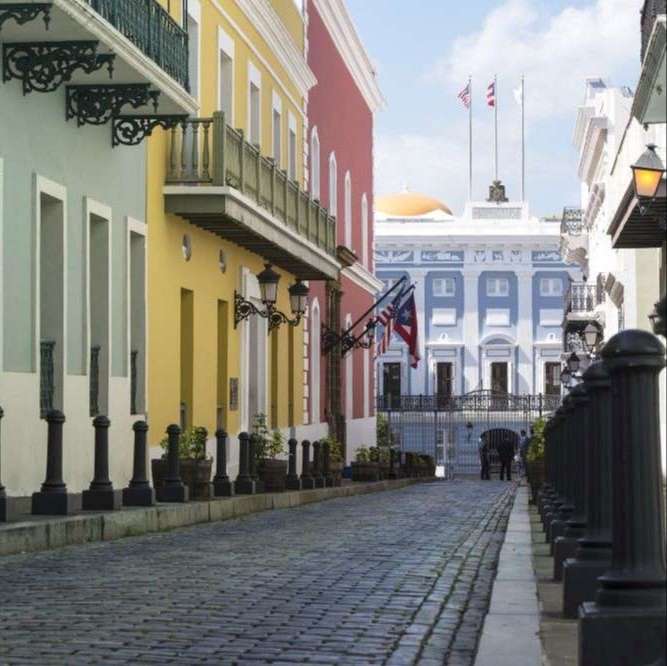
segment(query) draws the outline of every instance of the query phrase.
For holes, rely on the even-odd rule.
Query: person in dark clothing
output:
[[[479,451],[481,467],[481,480],[490,480],[490,470],[489,451],[489,447],[488,443],[482,435],[479,440]]]
[[[506,475],[508,481],[511,481],[511,471],[512,463],[515,453],[515,448],[513,440],[509,438],[503,438],[497,445],[497,450],[500,462],[500,480],[504,480]]]

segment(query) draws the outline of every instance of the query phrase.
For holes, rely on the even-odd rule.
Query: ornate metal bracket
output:
[[[0,6],[0,31],[5,22],[13,19],[18,25],[23,25],[35,19],[41,14],[43,14],[43,20],[47,31],[51,20],[50,12],[52,7],[51,3],[7,3]]]
[[[146,137],[150,136],[155,128],[160,127],[166,130],[174,129],[189,117],[185,114],[179,115],[124,115],[113,118],[112,125],[112,144],[114,148],[119,145],[134,146],[139,145]]]
[[[265,310],[261,310],[251,302],[244,299],[242,295],[235,291],[234,297],[235,301],[234,316],[234,327],[236,328],[239,323],[253,315],[259,316],[268,320],[268,333],[270,334],[273,330],[278,328],[282,324],[288,324],[292,326],[296,326],[300,323],[302,316],[298,314],[295,318],[291,319],[281,312],[273,308]]]
[[[370,319],[360,335],[355,336],[349,329],[339,334],[322,323],[321,332],[321,349],[323,353],[328,354],[340,343],[341,355],[344,356],[350,351],[354,349],[370,349],[373,343],[371,332],[375,330],[375,319]]]
[[[110,84],[108,85],[88,85],[66,86],[66,116],[68,120],[76,117],[79,126],[86,124],[97,125],[105,124],[113,117],[118,116],[125,105],[129,105],[136,109],[151,102],[156,112],[158,105],[159,91],[151,91],[149,84]]]
[[[85,73],[90,74],[106,66],[112,79],[115,54],[97,54],[98,41],[68,41],[66,42],[25,42],[7,43],[3,45],[3,82],[16,78],[22,81],[24,95],[32,91],[43,92],[51,92],[70,80],[73,73],[78,69],[82,69]]]

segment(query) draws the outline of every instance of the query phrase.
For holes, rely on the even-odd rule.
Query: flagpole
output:
[[[494,78],[494,129],[495,127],[494,135],[495,139],[494,142],[495,146],[494,157],[494,164],[495,180],[498,181],[498,101],[499,95],[498,97],[497,75]]]
[[[521,178],[521,192],[522,202],[525,202],[525,78],[522,74],[521,83],[521,122],[522,144],[521,167],[522,171]]]
[[[468,82],[470,101],[468,109],[469,111],[469,201],[472,202],[472,186],[473,188],[472,179],[472,102],[472,95],[471,76],[469,76],[469,84]]]

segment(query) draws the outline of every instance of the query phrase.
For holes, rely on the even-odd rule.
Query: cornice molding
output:
[[[385,106],[385,100],[379,87],[373,66],[355,27],[344,0],[310,0],[318,11],[331,37],[370,110],[374,113]]]
[[[383,283],[374,275],[358,262],[357,262],[352,265],[343,269],[342,271],[342,275],[348,278],[356,284],[371,294],[375,295],[382,291],[384,287]]]
[[[277,14],[266,0],[237,0],[237,4],[265,41],[270,49],[276,56],[279,62],[294,82],[301,95],[305,97],[310,89],[317,83],[316,77],[309,67],[304,56],[295,45],[289,32]]]

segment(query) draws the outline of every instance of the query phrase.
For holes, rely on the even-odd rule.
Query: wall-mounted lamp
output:
[[[591,354],[595,353],[602,340],[602,334],[600,328],[591,321],[583,330],[583,341],[587,352]]]
[[[301,280],[297,280],[288,290],[293,318],[291,319],[275,308],[277,298],[280,275],[272,269],[271,264],[267,263],[264,269],[257,276],[260,289],[260,296],[266,310],[260,310],[251,302],[244,299],[241,294],[235,291],[235,328],[252,314],[268,319],[268,329],[269,333],[284,323],[297,327],[307,310],[309,289]]]
[[[580,365],[580,360],[576,353],[572,352],[570,356],[568,357],[567,362],[567,367],[573,377],[579,369]]]
[[[662,181],[665,174],[665,167],[660,158],[656,152],[656,145],[651,143],[647,145],[646,150],[635,164],[631,166],[633,174],[633,183],[636,197],[639,203],[639,208],[641,215],[647,214],[651,206],[655,201]],[[658,222],[662,230],[665,230],[667,223],[661,216],[658,216]]]

